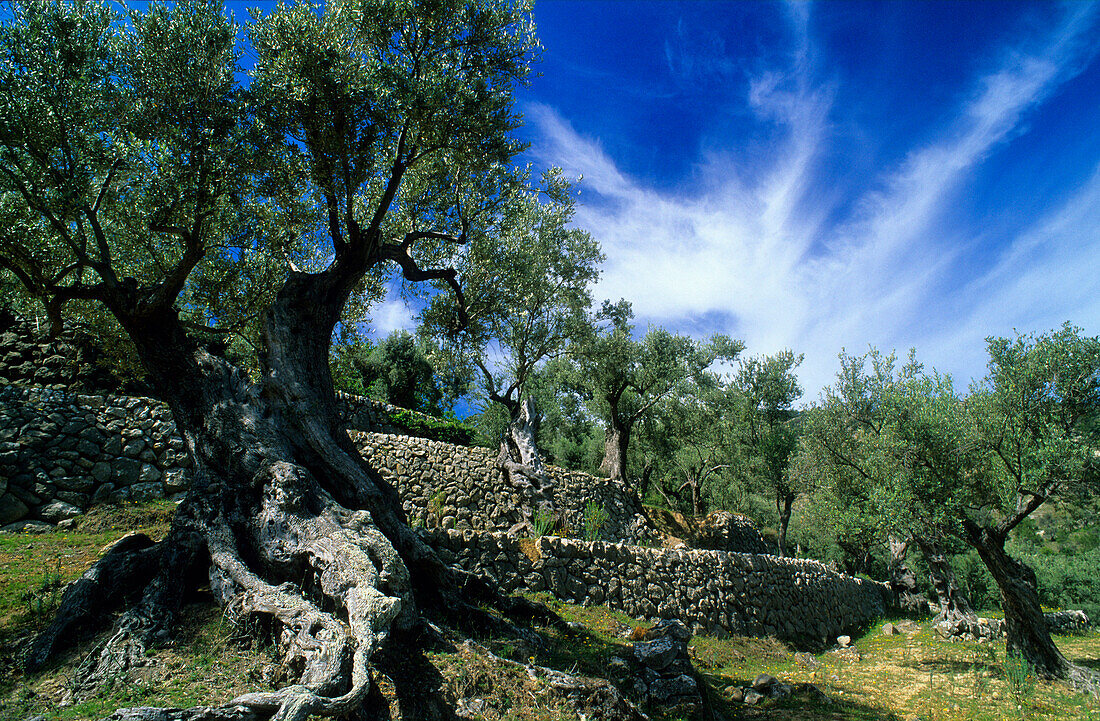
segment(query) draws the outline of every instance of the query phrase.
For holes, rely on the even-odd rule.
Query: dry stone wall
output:
[[[103,354],[96,346],[90,336],[71,326],[66,324],[57,336],[50,337],[48,322],[24,319],[0,308],[0,382],[14,383],[79,393],[119,390],[119,381],[108,372],[102,362]]]
[[[608,605],[640,618],[677,618],[703,632],[774,636],[808,645],[819,644],[882,613],[889,596],[888,587],[834,573],[818,562],[735,552],[679,549],[663,550],[638,546],[656,538],[632,492],[620,483],[550,466],[555,502],[567,531],[578,536],[584,531],[584,508],[591,502],[608,514],[599,536],[608,540],[589,542],[557,537],[521,539],[501,532],[521,520],[516,507],[522,490],[507,487],[491,450],[371,431],[352,434],[363,455],[398,488],[409,518],[450,561],[494,577],[505,590],[547,591],[567,601]],[[0,384],[0,527],[14,531],[28,523],[58,523],[76,515],[93,503],[151,499],[179,494],[187,488],[189,460],[166,405],[148,398],[69,394],[62,390]],[[760,543],[758,533],[740,529],[754,551]]]
[[[522,519],[516,503],[522,489],[509,488],[500,470],[494,467],[497,451],[476,447],[463,447],[425,439],[374,433],[357,433],[352,435],[363,454],[400,492],[407,516],[415,523],[457,530],[506,531]],[[634,495],[621,483],[547,465],[547,471],[553,482],[555,507],[561,514],[565,532],[580,535],[585,531],[585,508],[592,502],[607,514],[607,520],[599,530],[600,538],[638,542],[654,539],[655,533],[648,524]]]
[[[171,496],[186,490],[190,463],[166,405],[150,398],[71,394],[62,390],[0,384],[0,527],[27,520],[55,523],[75,516],[94,503],[152,499]],[[499,471],[493,468],[495,453],[485,448],[459,446],[415,437],[394,435],[386,422],[388,407],[360,401],[353,415],[357,423],[386,432],[352,432],[361,452],[400,490],[408,517],[423,524],[483,530],[508,529],[520,519],[517,508],[520,489],[507,489]],[[636,500],[626,488],[614,482],[550,466],[548,470],[555,483],[555,504],[563,513],[563,524],[573,533],[583,532],[585,505],[592,500],[609,515],[600,537],[641,542],[653,536]]]
[[[545,591],[571,603],[605,605],[638,618],[682,620],[698,633],[773,636],[807,647],[819,647],[883,614],[892,596],[888,585],[838,574],[817,561],[698,549],[657,549],[606,542],[589,542],[557,537],[522,539],[504,534],[427,528],[421,532],[448,562],[490,575],[507,593],[518,590]]]
[[[27,519],[56,523],[77,515],[93,503],[155,499],[183,491],[188,485],[187,470],[190,462],[166,405],[146,398],[119,396],[71,395],[59,390],[0,384],[0,526]]]

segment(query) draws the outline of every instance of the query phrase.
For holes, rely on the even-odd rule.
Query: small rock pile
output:
[[[748,705],[755,705],[765,699],[780,699],[795,695],[809,695],[819,702],[827,703],[828,699],[813,683],[807,683],[789,684],[781,682],[769,674],[762,673],[756,676],[750,687],[729,686],[725,690],[726,696],[736,703],[742,703]]]
[[[640,703],[665,707],[688,707],[696,709],[702,706],[702,698],[686,645],[692,633],[680,620],[662,620],[646,632],[642,641],[634,642],[630,662],[630,678],[626,685]]]
[[[977,618],[976,620],[961,619],[953,622],[945,621],[933,625],[936,631],[941,637],[950,640],[988,641],[1004,637],[1006,630],[1006,623],[1004,619]],[[1090,627],[1091,622],[1086,613],[1080,610],[1067,610],[1044,614],[1049,633],[1065,635],[1083,632]]]

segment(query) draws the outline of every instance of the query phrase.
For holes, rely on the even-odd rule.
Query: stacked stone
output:
[[[56,337],[50,337],[44,325],[15,316],[0,309],[0,383],[12,383],[73,392],[91,392],[117,388],[117,381],[95,363],[99,352],[88,337],[66,325]]]
[[[79,514],[95,502],[143,501],[179,493],[187,487],[186,469],[190,463],[166,405],[145,398],[75,395],[56,390],[8,385],[0,387],[0,527],[28,519],[56,523]]]
[[[631,657],[633,674],[628,686],[635,697],[643,704],[667,707],[682,707],[689,712],[702,706],[702,699],[686,644],[693,634],[681,621],[673,619],[659,622],[646,632],[643,640],[633,644]]]
[[[986,641],[1003,638],[1006,632],[1006,623],[1004,619],[979,618],[973,621],[964,618],[953,623],[945,621],[935,625],[936,631],[942,636],[950,640]],[[1045,613],[1044,617],[1049,633],[1059,635],[1071,635],[1087,631],[1091,625],[1091,621],[1085,612],[1080,610],[1066,610]]]
[[[807,647],[821,647],[840,634],[883,614],[890,598],[889,586],[833,572],[822,563],[804,559],[783,559],[765,555],[691,549],[662,550],[621,544],[552,537],[517,539],[504,534],[440,529],[423,531],[426,539],[450,562],[494,578],[505,590],[548,591],[564,601],[580,604],[603,604],[638,618],[682,620],[696,632],[720,636],[728,635],[773,636]]]
[[[351,428],[393,435],[408,435],[408,429],[398,427],[391,422],[394,413],[399,410],[404,410],[380,401],[337,391],[337,409],[346,424]],[[406,412],[431,418],[413,411],[405,410]]]
[[[420,525],[460,530],[501,531],[511,528],[522,519],[517,491],[509,487],[494,464],[496,452],[486,448],[458,446],[426,439],[377,433],[355,433],[353,437],[362,454],[383,476],[398,488],[407,516]],[[590,501],[601,507],[609,516],[600,533],[603,538],[636,542],[655,541],[657,536],[646,520],[634,495],[625,485],[610,479],[593,477],[588,474],[547,466],[554,490],[554,503],[568,534],[582,535],[585,529],[585,507]]]
[[[756,524],[747,517],[727,511],[716,511],[711,513],[703,520],[697,536],[693,540],[693,547],[705,549],[764,554],[771,553],[774,549],[764,541]]]
[[[26,518],[56,523],[86,509],[91,503],[149,499],[176,494],[187,487],[189,462],[166,405],[149,398],[71,394],[61,390],[0,384],[0,527]],[[494,464],[495,452],[484,448],[458,446],[433,440],[374,432],[352,433],[361,451],[400,490],[407,515],[417,523],[461,529],[506,530],[522,519],[517,492],[506,485]],[[584,532],[584,507],[591,500],[605,509],[610,517],[600,533],[607,538],[638,541],[655,539],[632,493],[619,483],[550,466],[548,470],[555,488],[555,504],[563,513],[563,523],[572,534]],[[385,407],[364,398],[364,407]],[[375,416],[360,415],[357,420],[370,423]]]

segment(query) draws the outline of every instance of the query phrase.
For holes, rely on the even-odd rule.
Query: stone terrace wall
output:
[[[119,396],[71,395],[56,390],[0,384],[0,526],[27,518],[55,523],[73,517],[96,501],[147,500],[183,491],[188,485],[186,470],[190,463],[167,406],[146,398]]]
[[[87,334],[67,324],[63,326],[61,333],[56,337],[48,336],[49,324],[21,318],[0,308],[0,382],[15,383],[80,393],[118,390],[120,382],[99,363],[102,354]]]
[[[385,478],[396,485],[409,518],[428,526],[438,524],[445,528],[506,531],[522,519],[516,505],[519,495],[516,490],[508,488],[499,469],[494,467],[497,451],[478,447],[463,447],[424,439],[375,433],[358,433],[353,436],[362,453]],[[594,500],[610,517],[600,533],[603,538],[639,542],[655,537],[634,494],[619,482],[547,465],[547,470],[553,481],[555,507],[563,514],[567,530],[578,535],[583,533],[585,505]]]
[[[0,526],[23,520],[38,520],[56,523],[76,515],[93,503],[165,498],[185,490],[189,482],[187,468],[190,463],[166,405],[150,398],[69,394],[60,390],[0,384]],[[507,530],[519,520],[517,490],[506,488],[500,472],[492,467],[496,454],[488,449],[458,446],[414,437],[367,432],[352,433],[363,454],[400,490],[408,517],[425,523],[483,530]],[[564,511],[566,524],[573,533],[582,533],[584,506],[594,499],[609,515],[603,538],[640,541],[653,536],[630,490],[611,481],[550,466],[549,471],[555,482],[555,504]],[[360,404],[359,423],[372,422],[368,404]],[[442,504],[440,518],[434,518],[434,497]],[[377,426],[387,431],[395,430],[380,422]]]
[[[368,431],[387,434],[408,435],[408,430],[392,423],[392,415],[394,411],[404,410],[377,400],[336,391],[338,410],[349,427],[363,431]],[[424,414],[406,409],[407,412],[417,416],[424,416]]]
[[[883,614],[891,597],[888,585],[842,575],[816,561],[707,550],[665,550],[603,542],[588,542],[556,537],[519,539],[502,534],[438,529],[421,531],[446,561],[492,576],[507,593],[517,590],[546,591],[568,602],[605,605],[639,618],[679,618],[698,633],[773,636],[807,647],[829,644],[842,632],[852,630]]]
[[[678,618],[705,632],[776,636],[799,643],[819,644],[882,613],[888,596],[886,586],[836,574],[817,562],[760,555],[700,550],[662,550],[599,541],[590,543],[563,538],[518,539],[499,532],[517,523],[519,491],[506,487],[499,471],[492,467],[496,452],[411,437],[362,432],[352,434],[365,457],[397,486],[410,519],[435,528],[422,530],[447,559],[496,578],[505,590],[548,591],[565,600],[580,603],[603,603],[637,617]],[[178,494],[187,488],[189,461],[166,405],[151,399],[119,396],[71,395],[59,390],[0,384],[0,525],[12,529],[29,520],[59,523],[98,501],[144,500]],[[572,534],[584,531],[584,505],[593,500],[609,514],[603,538],[636,542],[652,541],[654,535],[630,489],[613,481],[549,466],[555,487],[554,500]]]
[[[189,460],[166,405],[150,398],[70,394],[59,390],[0,384],[0,527],[29,519],[56,523],[76,515],[95,503],[170,497],[187,489]],[[364,456],[399,489],[408,518],[427,526],[485,531],[507,530],[521,520],[522,489],[508,487],[495,463],[496,451],[386,433],[353,432],[353,437]],[[555,507],[563,514],[564,530],[568,535],[583,535],[585,506],[593,501],[609,515],[600,538],[639,543],[658,539],[631,490],[619,482],[547,465],[553,483]],[[743,545],[730,550],[757,551],[764,547],[757,530],[747,523],[731,528],[728,536]],[[369,403],[360,403],[359,423],[375,422],[386,431],[394,430],[382,422],[384,411],[369,415]]]

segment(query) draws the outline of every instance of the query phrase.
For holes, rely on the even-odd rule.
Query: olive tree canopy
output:
[[[302,719],[309,715],[344,716],[371,699],[370,659],[386,639],[413,626],[422,608],[474,609],[467,600],[477,597],[507,606],[485,583],[446,566],[407,525],[396,492],[360,457],[336,415],[328,352],[333,331],[349,304],[395,268],[409,282],[429,281],[451,292],[464,316],[464,297],[448,259],[463,243],[485,258],[495,238],[481,231],[487,210],[500,204],[499,178],[522,146],[510,133],[519,123],[511,92],[526,79],[536,44],[527,3],[498,0],[423,2],[337,0],[318,7],[291,3],[251,17],[244,29],[255,60],[247,89],[238,82],[238,28],[219,2],[152,3],[145,12],[121,13],[113,3],[30,0],[13,4],[0,33],[0,269],[57,317],[85,302],[112,314],[130,340],[152,387],[169,405],[193,463],[191,488],[163,542],[130,536],[67,592],[56,621],[36,640],[28,664],[39,666],[83,627],[102,619],[80,609],[106,609],[123,597],[138,595],[83,681],[139,663],[146,645],[173,627],[184,586],[206,583],[235,614],[273,618],[288,665],[301,671],[296,683],[278,691],[248,694],[221,708],[179,712],[178,718]],[[240,368],[196,341],[211,328],[234,331],[254,346],[254,368]],[[120,718],[146,718],[147,712],[122,712]]]

